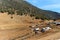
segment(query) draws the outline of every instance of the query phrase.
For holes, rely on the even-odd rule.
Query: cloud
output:
[[[60,0],[26,0],[37,7],[42,8],[40,9],[51,10],[56,11],[60,11]]]
[[[40,7],[42,8],[45,9],[43,8],[48,9],[53,9],[60,8],[60,4],[52,4],[48,5],[42,6]]]
[[[60,4],[52,4],[48,5],[42,6],[40,8],[42,9],[49,10],[53,11],[60,12]]]

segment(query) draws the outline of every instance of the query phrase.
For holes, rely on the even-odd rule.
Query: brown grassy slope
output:
[[[14,19],[11,19],[11,15],[8,15],[8,13],[0,13],[0,29],[7,29],[18,28],[27,26],[37,23],[35,22],[39,20],[32,20],[32,18],[31,17],[27,15],[28,16],[22,15],[22,16],[14,14],[13,16],[12,14],[13,18]]]

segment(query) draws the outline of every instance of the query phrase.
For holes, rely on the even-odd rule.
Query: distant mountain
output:
[[[33,16],[46,19],[59,19],[60,18],[60,14],[56,12],[45,10],[40,9],[34,6],[27,2],[23,0],[0,0],[0,12],[8,12],[10,14],[14,14],[16,11],[18,15],[29,14],[31,16]]]

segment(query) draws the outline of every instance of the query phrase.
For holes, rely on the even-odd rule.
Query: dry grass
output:
[[[32,24],[28,22],[32,22],[32,18],[29,16],[24,16],[26,15],[20,16],[15,14],[13,15],[13,19],[11,19],[11,15],[9,15],[6,13],[0,13],[0,29],[7,29],[16,28],[25,27],[30,25]]]
[[[38,35],[35,35],[34,32],[31,31],[29,27],[31,25],[41,24],[39,25],[39,28],[42,28],[45,27],[49,21],[46,20],[45,21],[42,21],[42,20],[36,20],[36,19],[32,20],[33,18],[30,17],[30,16],[27,15],[27,16],[23,15],[23,16],[20,16],[15,14],[14,15],[12,15],[13,16],[13,19],[11,19],[11,15],[9,15],[7,13],[0,13],[0,40],[25,40],[26,39],[26,40],[37,40],[38,39],[38,40],[43,40],[43,37],[44,39],[48,40],[47,38],[51,38],[52,34],[54,34],[53,37],[54,37],[55,33],[58,33],[58,34],[56,34],[57,35],[59,36],[58,34],[60,33],[59,29],[60,30],[60,28],[57,28],[56,25],[51,24],[51,28],[53,29],[49,31],[44,33],[42,33],[40,32]],[[4,29],[4,30],[1,30],[1,29]],[[52,21],[50,21],[51,23]],[[40,39],[40,38],[42,38]],[[41,26],[42,25],[42,26]],[[58,33],[59,32],[59,33]],[[50,35],[51,35],[51,36]],[[56,37],[55,38],[56,38]],[[50,40],[50,39],[49,40]]]

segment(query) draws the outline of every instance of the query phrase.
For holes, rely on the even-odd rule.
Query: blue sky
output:
[[[49,10],[53,11],[60,12],[60,0],[25,0],[27,1],[33,5],[37,7],[45,10]]]

